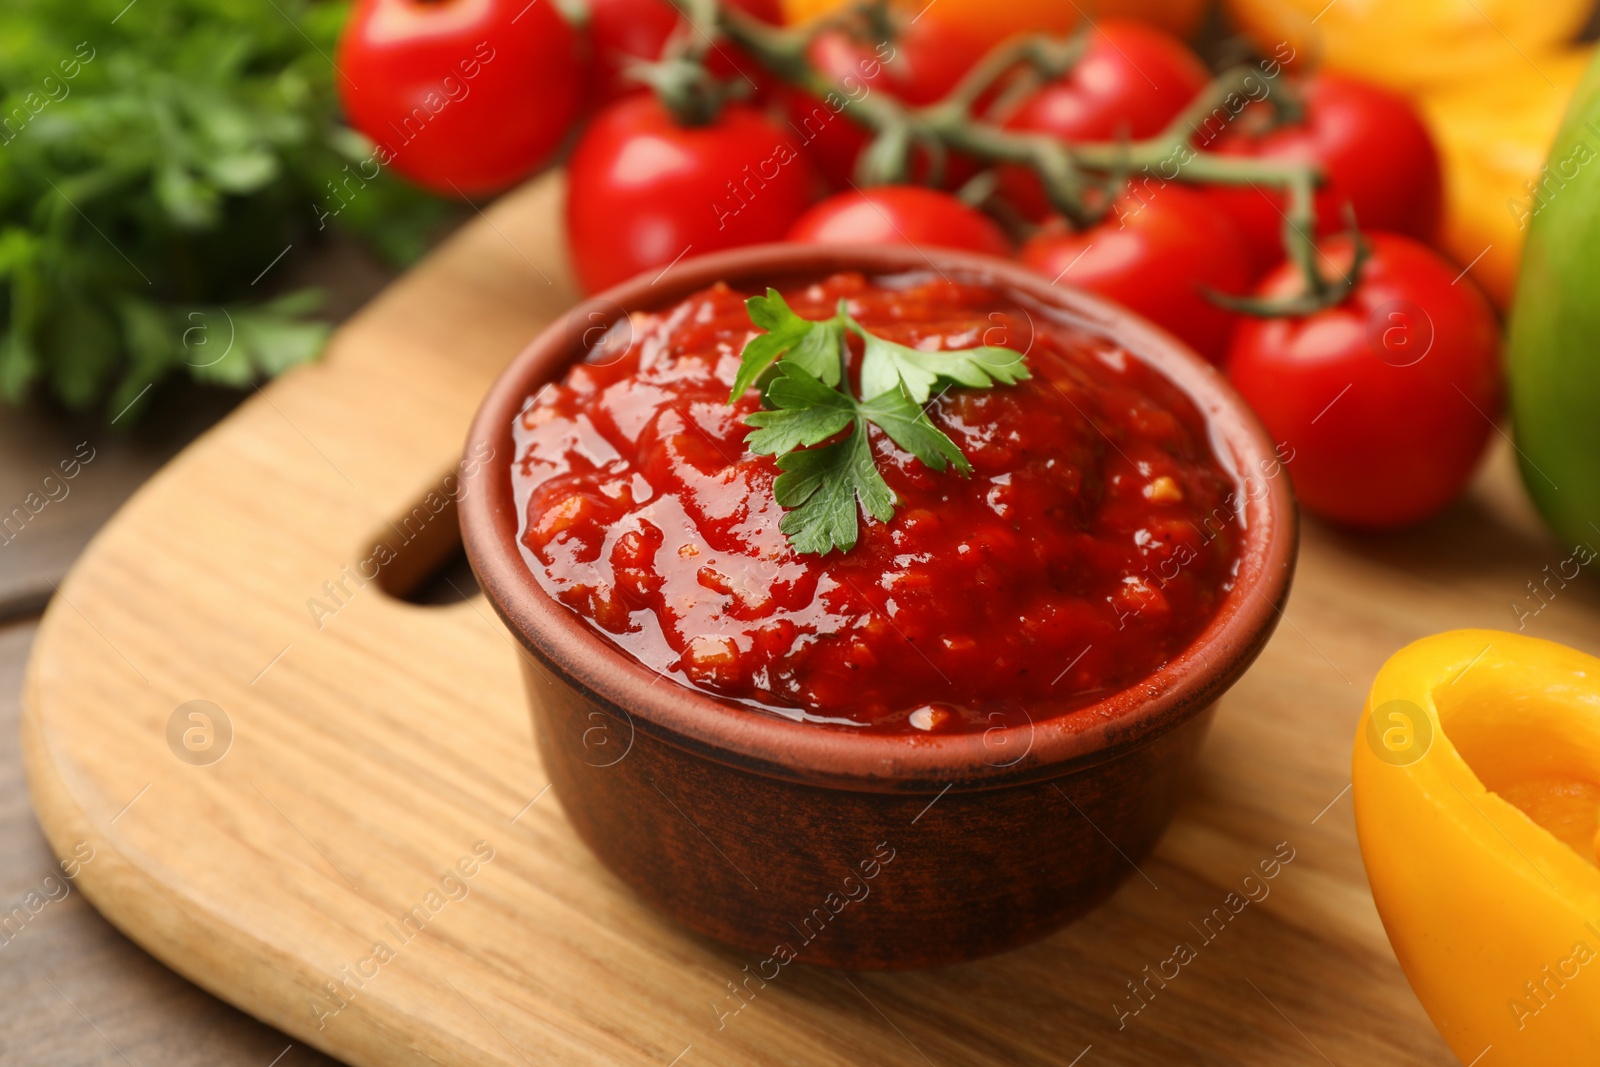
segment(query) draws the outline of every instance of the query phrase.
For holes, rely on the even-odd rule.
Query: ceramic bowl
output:
[[[1297,522],[1288,480],[1262,427],[1217,371],[1174,338],[1119,307],[993,258],[903,248],[770,245],[693,260],[604,292],[543,332],[506,370],[490,391],[471,429],[467,454],[494,456],[465,483],[461,515],[466,552],[488,599],[527,654],[521,660],[544,768],[573,826],[603,863],[647,902],[688,928],[754,955],[752,970],[767,973],[791,961],[859,969],[927,967],[994,953],[1042,937],[1090,909],[1135,872],[1173,813],[1217,700],[1249,666],[1272,632],[1291,582]],[[882,275],[935,271],[1012,291],[1120,344],[1177,383],[1209,421],[1213,448],[1240,481],[1235,503],[1244,528],[1236,581],[1214,617],[1189,647],[1140,684],[1070,714],[983,733],[915,737],[858,735],[781,719],[719,701],[651,672],[540,588],[519,551],[511,478],[513,422],[529,396],[581,358],[599,331],[626,311],[663,309],[720,280],[745,291],[810,282],[840,270]]]

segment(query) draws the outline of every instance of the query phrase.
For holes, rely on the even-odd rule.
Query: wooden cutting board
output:
[[[691,936],[645,909],[595,862],[571,832],[536,758],[512,643],[480,598],[444,607],[418,607],[390,596],[454,548],[454,515],[414,510],[453,468],[470,415],[494,374],[574,297],[558,233],[559,176],[500,201],[341,330],[325,359],[268,387],[153,478],[94,542],[50,604],[26,678],[23,748],[38,816],[56,851],[76,866],[78,887],[115,925],[186,977],[297,1038],[357,1065],[446,1064],[804,1065],[1439,1064],[1452,1062],[1399,972],[1367,891],[1350,818],[1348,752],[1365,687],[1383,658],[1410,638],[1459,625],[1514,627],[1527,582],[1566,557],[1527,512],[1502,447],[1471,498],[1428,526],[1394,537],[1354,538],[1308,523],[1297,587],[1276,637],[1251,673],[1223,700],[1196,779],[1170,831],[1109,903],[1049,941],[1001,957],[932,973],[856,975],[792,967],[745,1002],[728,992],[753,959]],[[1587,575],[1526,621],[1530,632],[1593,649],[1600,645],[1594,583]],[[1264,860],[1292,852],[1263,897],[1221,925],[1204,923]],[[1130,993],[1183,942],[1196,953],[1174,979]],[[352,580],[380,541],[399,551],[375,582]]]

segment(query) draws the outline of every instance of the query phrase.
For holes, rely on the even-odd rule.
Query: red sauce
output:
[[[971,731],[1068,712],[1141,681],[1196,637],[1233,581],[1239,528],[1230,496],[1237,486],[1211,451],[1205,421],[1184,392],[1127,352],[1047,311],[990,288],[919,275],[875,280],[845,274],[783,294],[800,316],[827,319],[841,296],[866,330],[903,344],[952,348],[998,343],[1025,352],[1034,378],[1015,386],[948,390],[929,411],[969,458],[975,473],[934,472],[873,429],[872,448],[901,505],[887,525],[863,516],[860,540],[848,554],[798,555],[778,529],[783,510],[773,500],[774,461],[745,451],[743,418],[759,406],[754,389],[732,407],[726,402],[744,344],[754,333],[739,293],[718,285],[661,314],[637,314],[613,327],[585,362],[529,400],[515,428],[515,480],[524,557],[543,588],[652,669],[693,688],[791,718],[892,732]]]

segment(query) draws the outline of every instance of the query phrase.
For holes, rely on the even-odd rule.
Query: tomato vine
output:
[[[956,153],[988,163],[1024,166],[1038,177],[1053,208],[1081,230],[1101,220],[1132,176],[1145,173],[1152,181],[1274,188],[1286,196],[1281,236],[1289,259],[1300,269],[1306,283],[1301,295],[1268,301],[1212,296],[1230,309],[1259,316],[1304,314],[1340,303],[1354,286],[1365,256],[1358,256],[1348,270],[1331,278],[1319,265],[1314,195],[1324,177],[1314,163],[1256,159],[1208,152],[1194,144],[1194,130],[1209,117],[1248,93],[1261,72],[1249,65],[1225,71],[1162,131],[1150,137],[1116,143],[1073,143],[1052,135],[1006,129],[984,117],[979,102],[1023,78],[1048,79],[1067,74],[1085,53],[1085,31],[1065,38],[1028,34],[995,47],[940,101],[913,107],[887,93],[846,94],[810,62],[809,47],[821,34],[838,31],[876,38],[894,32],[883,3],[868,3],[804,25],[784,27],[767,24],[717,0],[671,0],[686,17],[689,28],[648,80],[657,83],[672,69],[671,93],[697,81],[689,72],[721,36],[791,87],[838,103],[841,112],[874,136],[858,163],[857,180],[862,185],[900,184],[912,180],[914,155],[920,152],[933,162],[925,178],[937,182],[947,161]],[[1271,100],[1280,121],[1292,121],[1298,111],[1293,94],[1284,89]],[[692,113],[692,121],[706,121],[704,110]]]

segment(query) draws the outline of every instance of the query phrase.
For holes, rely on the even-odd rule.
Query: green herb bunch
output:
[[[965,477],[973,469],[961,450],[926,414],[936,386],[978,388],[1012,384],[1032,377],[1022,354],[996,345],[949,351],[922,351],[872,335],[851,316],[843,300],[833,318],[817,322],[797,316],[775,289],[745,302],[752,323],[765,332],[747,342],[729,400],[733,404],[752,386],[760,386],[764,408],[744,420],[756,430],[747,437],[747,447],[756,454],[776,456],[775,500],[788,511],[779,525],[797,552],[826,555],[835,549],[847,553],[859,540],[858,506],[881,523],[892,519],[897,500],[878,469],[867,433],[870,424],[935,471],[952,467]],[[849,333],[863,341],[858,386],[851,386],[845,363]]]
[[[73,409],[100,403],[114,417],[169,374],[182,371],[201,381],[240,387],[316,356],[328,328],[307,317],[319,300],[313,290],[266,300],[274,258],[292,244],[297,256],[333,226],[358,234],[396,263],[415,258],[446,208],[386,176],[351,183],[349,170],[372,153],[364,139],[338,122],[332,55],[346,5],[284,0],[6,0],[0,20],[0,397],[13,403],[42,388]],[[336,198],[327,183],[357,192]]]

